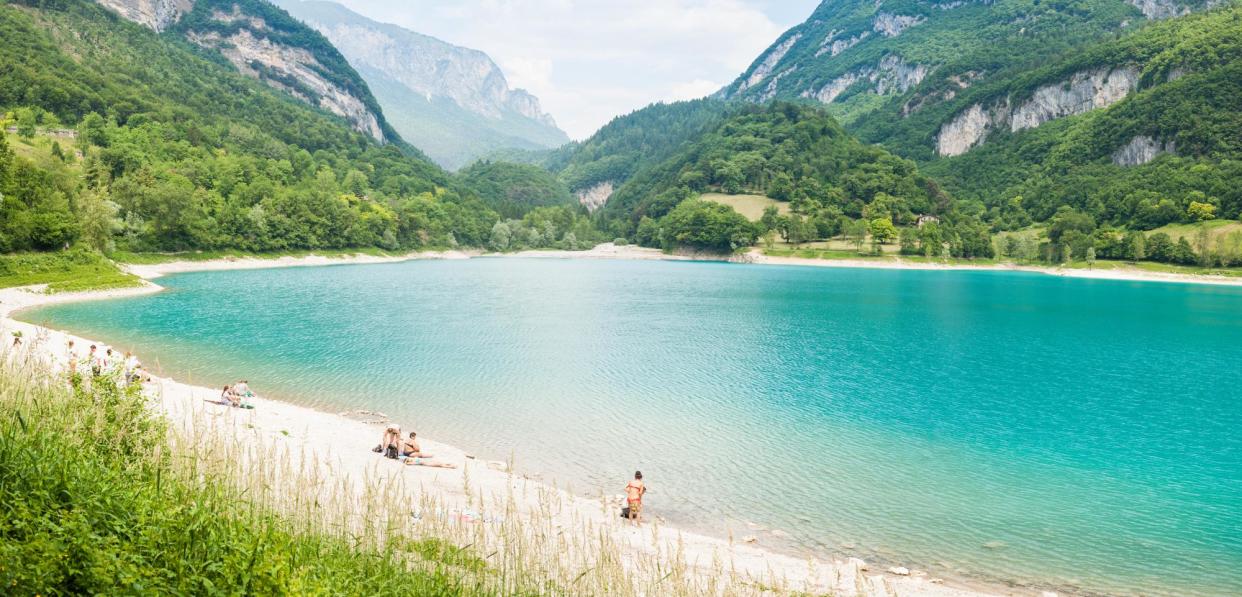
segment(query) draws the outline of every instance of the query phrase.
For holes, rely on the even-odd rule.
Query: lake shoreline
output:
[[[750,536],[725,539],[680,530],[663,524],[656,511],[654,521],[646,521],[641,529],[632,529],[617,517],[619,495],[588,497],[545,484],[539,479],[511,473],[504,462],[480,460],[455,447],[420,437],[420,442],[439,459],[460,465],[454,470],[401,466],[371,453],[384,425],[272,399],[255,398],[255,410],[244,411],[216,405],[220,390],[182,383],[167,377],[154,376],[148,387],[160,413],[177,426],[188,430],[206,418],[224,418],[241,430],[238,434],[260,446],[274,441],[286,443],[289,453],[328,459],[345,484],[367,472],[401,478],[446,504],[466,509],[476,495],[488,494],[495,502],[505,495],[526,496],[517,506],[526,516],[540,512],[541,497],[553,492],[561,504],[554,525],[581,531],[603,530],[633,554],[636,569],[652,561],[663,563],[678,553],[693,573],[707,577],[718,573],[720,561],[745,585],[779,586],[798,591],[825,592],[843,595],[899,594],[930,597],[975,597],[983,595],[1037,595],[1041,591],[1031,588],[1018,589],[971,579],[951,578],[949,584],[922,571],[902,569],[900,563],[871,564],[841,554],[830,560],[797,557],[759,546],[769,540],[759,528]],[[277,267],[405,261],[409,258],[353,260],[295,258],[287,260],[235,260],[220,262],[179,262],[141,269],[144,279],[141,287],[47,295],[40,286],[0,289],[0,327],[7,347],[11,332],[21,331],[31,357],[63,369],[65,341],[74,339],[80,356],[90,344],[105,344],[14,319],[17,312],[54,304],[133,297],[160,292],[164,288],[146,279],[177,272],[259,268],[263,265]],[[381,413],[364,413],[375,419]]]
[[[315,256],[288,256],[270,259],[253,257],[195,261],[172,261],[154,264],[120,264],[124,270],[148,281],[164,275],[189,272],[358,264],[393,263],[417,260],[458,260],[480,258],[583,259],[589,260],[692,261],[723,262],[757,265],[927,271],[981,271],[1034,273],[1059,277],[1136,282],[1178,283],[1223,286],[1242,286],[1242,276],[1236,277],[1147,271],[1132,267],[1105,269],[1084,269],[1014,264],[962,264],[886,259],[849,258],[833,259],[769,256],[756,247],[744,253],[730,255],[706,252],[682,251],[670,253],[634,245],[617,246],[612,243],[604,243],[586,251],[547,250],[530,250],[508,253],[491,253],[475,250],[426,251],[393,256],[378,256],[363,254],[337,257]]]

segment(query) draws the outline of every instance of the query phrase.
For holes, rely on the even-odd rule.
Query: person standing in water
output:
[[[629,517],[633,525],[637,527],[641,523],[642,499],[646,490],[641,471],[636,471],[634,475],[634,480],[630,481],[625,487],[627,504],[629,511]]]

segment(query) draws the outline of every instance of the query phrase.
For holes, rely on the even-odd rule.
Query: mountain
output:
[[[385,119],[378,103],[361,77],[326,39],[279,8],[263,0],[97,0],[103,5],[122,17],[160,32],[184,38],[248,76],[258,79],[303,101],[344,118],[354,129],[382,142],[398,140],[398,136]]]
[[[438,166],[353,129],[348,122],[242,74],[230,64],[169,31],[159,34],[84,0],[0,2],[0,121],[12,115],[17,133],[0,133],[0,251],[47,250],[82,241],[96,248],[141,251],[240,249],[256,251],[366,247],[405,250],[421,247],[484,244],[499,216]]]
[[[938,2],[826,0],[806,22],[785,33],[718,97],[751,102],[781,98],[824,105],[853,135],[916,161],[958,199],[968,200],[995,229],[1009,229],[1049,219],[1062,207],[1077,209],[1104,225],[1148,229],[1188,219],[1191,203],[1211,203],[1219,216],[1234,218],[1242,207],[1237,187],[1238,121],[1242,93],[1236,85],[1241,15],[1235,3],[1161,0],[1082,0],[1070,4],[1018,0]]]
[[[335,45],[370,84],[386,114],[400,134],[446,168],[455,169],[502,148],[537,149],[558,147],[569,140],[549,115],[543,112],[538,99],[521,89],[510,89],[502,71],[485,53],[455,45],[393,25],[373,21],[333,2],[279,0],[279,4],[294,16],[322,33]]]
[[[1242,7],[1234,6],[1154,23],[1117,39],[1105,40],[1047,64],[1012,82],[983,85],[941,125],[936,138],[942,148],[951,141],[955,156],[931,159],[923,167],[961,198],[977,201],[987,207],[998,228],[1015,228],[1028,218],[1043,222],[1064,205],[1083,211],[1101,223],[1146,231],[1169,223],[1194,221],[1192,203],[1211,204],[1214,215],[1233,220],[1242,214],[1242,113]],[[1117,80],[1127,81],[1125,96],[1105,107],[1060,117],[1056,107],[1067,97],[1081,96],[1086,85]],[[896,146],[915,135],[917,123],[891,129]]]
[[[734,82],[719,93],[720,97],[759,101],[771,99],[805,99],[828,105],[831,113],[867,141],[882,142],[912,158],[962,153],[973,139],[936,134],[984,86],[1014,82],[1053,59],[1141,27],[1150,20],[1186,14],[1209,5],[1212,0],[1078,0],[1071,2],[1044,2],[1037,0],[824,0],[807,21],[787,31]],[[1061,83],[1074,88],[1062,97],[1041,97],[1024,109],[1009,123],[1013,127],[1029,127],[1050,119],[1110,105],[1133,90],[1135,82],[1129,71],[1068,73]],[[892,127],[917,115],[924,125],[894,146]]]

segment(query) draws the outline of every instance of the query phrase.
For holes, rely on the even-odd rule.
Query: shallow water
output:
[[[1242,288],[1088,280],[1009,272],[935,272],[757,266],[716,263],[479,259],[185,274],[159,280],[171,291],[141,298],[55,306],[22,316],[132,348],[168,375],[209,386],[246,376],[258,392],[330,410],[381,409],[420,433],[492,459],[507,459],[588,494],[618,493],[634,469],[642,469],[651,488],[648,510],[680,526],[819,553],[857,555],[931,571],[1082,593],[1165,595],[1237,595],[1242,585]]]

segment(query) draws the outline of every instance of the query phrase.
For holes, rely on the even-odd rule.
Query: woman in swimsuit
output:
[[[633,525],[637,527],[640,523],[642,507],[642,497],[646,490],[641,471],[636,471],[633,480],[626,485],[625,489],[629,511],[629,516]]]

